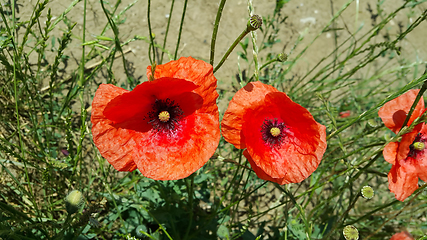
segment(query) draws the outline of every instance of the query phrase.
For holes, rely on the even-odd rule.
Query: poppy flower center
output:
[[[165,111],[162,111],[158,116],[160,121],[165,122],[166,122],[170,119],[170,115],[169,112]]]
[[[419,154],[421,154],[424,152],[426,139],[425,139],[421,133],[419,133],[412,144],[410,146],[409,145],[410,151],[408,155],[410,157],[417,158]]]
[[[280,135],[281,132],[279,128],[275,127],[272,127],[270,130],[270,132],[273,137],[278,137],[276,136]]]
[[[261,130],[262,138],[265,144],[271,147],[280,147],[281,143],[285,140],[286,134],[284,131],[287,129],[285,123],[282,122],[277,119],[265,119],[262,126],[261,125]]]
[[[413,145],[414,149],[420,151],[424,149],[425,148],[425,144],[421,142],[414,142]]]
[[[168,98],[164,100],[159,100],[158,98],[152,106],[152,110],[148,114],[149,123],[154,127],[152,128],[158,132],[163,133],[169,135],[175,133],[179,129],[180,125],[180,121],[182,118],[184,113],[176,102]]]

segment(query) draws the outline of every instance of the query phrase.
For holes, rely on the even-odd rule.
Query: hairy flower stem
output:
[[[283,53],[276,55],[276,58],[270,60],[264,64],[259,68],[260,70],[266,67],[272,63],[277,62],[285,62],[287,59],[287,55]]]
[[[221,0],[218,10],[216,18],[212,35],[211,44],[210,63],[212,65],[214,64],[214,60],[215,46],[216,38],[219,25],[219,23],[222,13],[226,0]]]
[[[186,184],[188,192],[188,196],[189,200],[188,201],[190,213],[189,211],[189,222],[186,231],[184,239],[187,239],[188,236],[191,228],[193,217],[193,203],[194,185],[194,175],[193,173],[190,177],[191,179],[190,185],[189,187],[188,180],[187,178],[186,180]]]
[[[150,64],[153,66],[156,61],[156,57],[154,44],[154,40],[152,32],[150,19],[151,1],[149,0],[148,1],[147,16],[149,32],[150,40],[150,44],[152,48],[152,52],[153,56],[151,57],[149,52],[148,56],[149,55]]]
[[[223,64],[230,54],[234,49],[239,42],[250,32],[248,29],[245,29],[233,43],[229,48],[221,60],[215,68],[214,67],[213,73],[215,73]]]
[[[249,32],[254,31],[261,27],[262,23],[262,18],[257,15],[252,15],[247,24],[246,28],[238,37],[233,43],[227,51],[221,60],[215,68],[214,67],[213,73],[215,73],[222,65],[236,46]]]
[[[181,38],[182,30],[183,25],[186,12],[187,4],[188,0],[185,0],[184,5],[181,21],[180,26],[178,38],[177,42],[174,56],[174,60],[177,60],[177,56],[180,42]]]
[[[170,11],[167,25],[166,29],[165,36],[163,44],[163,49],[167,48],[166,47],[166,42],[168,34],[170,24],[172,16],[174,4],[175,0],[172,0],[171,4],[171,8]],[[159,64],[162,64],[163,60],[164,52],[163,50],[161,55]]]

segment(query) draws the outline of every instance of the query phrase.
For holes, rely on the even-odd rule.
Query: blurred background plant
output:
[[[145,66],[155,61],[159,64],[188,55],[216,64],[247,24],[237,21],[238,29],[230,30],[230,23],[220,19],[232,3],[224,0],[213,3],[178,1],[99,1],[76,0],[72,2],[33,1],[29,4],[17,1],[2,1],[0,28],[0,109],[0,237],[4,239],[312,239],[342,239],[344,226],[356,226],[361,239],[389,239],[394,233],[407,229],[417,239],[427,234],[426,218],[427,200],[425,184],[404,202],[397,201],[388,189],[387,174],[391,165],[384,161],[381,150],[392,135],[376,114],[380,106],[411,88],[419,88],[426,79],[423,41],[427,4],[423,1],[360,1],[355,0],[322,2],[320,18],[296,18],[295,9],[302,9],[304,4],[314,7],[317,2],[281,0],[239,4],[248,13],[240,17],[247,21],[252,13],[264,12],[262,28],[245,36],[217,74],[220,112],[224,110],[233,94],[248,82],[258,79],[285,92],[296,102],[309,109],[317,121],[327,126],[328,149],[318,169],[302,183],[281,186],[258,179],[240,152],[221,139],[217,152],[205,166],[187,179],[175,181],[155,181],[144,177],[137,171],[130,173],[118,173],[102,158],[91,140],[90,106],[95,90],[100,83],[112,83],[130,90],[144,80]],[[189,36],[207,34],[191,28],[198,24],[195,20],[217,22],[204,27],[217,41],[184,42]],[[199,12],[203,4],[215,9],[210,20],[202,19]],[[135,15],[144,22],[133,36],[135,23],[128,19]],[[376,193],[369,199],[360,193],[367,184]],[[75,207],[69,208],[69,198],[80,201]],[[310,24],[301,29],[293,25],[298,21]],[[206,51],[198,57],[198,47]],[[138,54],[146,58],[142,62],[137,58]],[[166,13],[166,18],[155,18]]]

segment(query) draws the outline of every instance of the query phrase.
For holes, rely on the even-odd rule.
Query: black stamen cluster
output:
[[[263,124],[261,127],[262,138],[267,145],[271,147],[279,147],[284,140],[285,140],[286,135],[284,132],[284,128],[285,130],[286,126],[283,122],[279,122],[277,118],[275,119],[265,119]],[[275,127],[280,130],[280,134],[277,136],[273,136],[270,131],[270,129]]]
[[[170,135],[174,133],[178,129],[179,125],[179,121],[180,121],[184,113],[178,105],[173,101],[168,98],[165,100],[156,100],[152,107],[153,110],[148,113],[149,121],[147,122],[152,125],[154,130],[158,132]],[[164,111],[167,111],[170,116],[169,121],[163,122],[159,119],[159,114]]]

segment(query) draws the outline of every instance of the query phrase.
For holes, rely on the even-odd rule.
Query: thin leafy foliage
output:
[[[178,58],[183,26],[191,27],[191,22],[186,20],[192,2],[185,1],[181,15],[172,15],[176,1],[169,1],[169,17],[164,37],[155,36],[151,30],[150,12],[158,1],[144,2],[148,7],[146,36],[129,36],[119,30],[126,21],[126,14],[138,1],[125,6],[121,1],[91,2],[100,12],[105,22],[91,41],[86,35],[87,0],[75,0],[55,19],[49,6],[51,0],[37,1],[28,20],[19,16],[20,1],[3,1],[0,5],[0,62],[0,166],[0,237],[4,239],[288,239],[340,239],[345,226],[354,225],[362,239],[389,239],[393,233],[406,229],[415,237],[422,239],[427,233],[425,223],[427,200],[425,183],[404,202],[397,201],[389,191],[387,176],[390,166],[382,157],[382,150],[388,142],[397,140],[402,133],[392,136],[378,117],[378,108],[412,88],[420,88],[427,80],[426,61],[401,57],[402,47],[410,33],[421,28],[427,16],[425,1],[406,0],[397,2],[392,10],[385,10],[383,1],[377,1],[375,7],[369,5],[368,11],[377,16],[372,26],[356,26],[353,30],[341,20],[358,1],[348,0],[313,38],[306,42],[302,32],[287,51],[277,52],[284,40],[278,37],[289,17],[283,11],[290,0],[278,0],[268,16],[262,16],[263,26],[256,32],[242,34],[222,60],[214,60],[215,51],[224,51],[216,40],[223,10],[227,8],[226,1],[220,1],[212,33],[209,61],[217,71],[228,58],[239,58],[239,63],[235,68],[236,78],[230,81],[228,89],[219,89],[220,102],[229,101],[227,93],[233,93],[251,81],[260,81],[274,86],[311,112],[316,120],[327,127],[327,150],[319,167],[308,179],[296,184],[280,185],[258,179],[240,150],[221,139],[217,151],[207,164],[188,178],[174,181],[155,181],[144,177],[138,172],[118,173],[100,155],[91,138],[90,105],[96,88],[101,82],[116,84],[130,90],[141,82],[131,72],[124,47],[138,41],[154,66]],[[297,67],[319,38],[330,32],[334,37],[334,49],[302,74],[297,74]],[[73,213],[66,210],[66,196],[73,190],[79,190],[83,195],[83,204]],[[390,34],[387,27],[400,14],[410,14],[412,21],[397,34]],[[82,31],[66,16],[82,6]],[[371,186],[375,193],[372,199],[364,199],[360,191],[367,185]],[[76,64],[70,64],[70,50],[77,47],[81,53]],[[170,21],[179,21],[179,34],[175,36],[169,34]],[[126,80],[120,83],[115,74],[119,71],[125,72]],[[248,1],[248,18],[255,12],[252,1]],[[176,42],[173,49],[166,49],[167,42]],[[95,64],[87,64],[91,59],[102,59]],[[239,32],[234,32],[230,37],[238,37]]]

